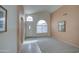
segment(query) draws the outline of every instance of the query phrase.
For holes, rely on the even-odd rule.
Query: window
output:
[[[30,21],[28,22],[33,21],[33,17],[29,16],[26,18],[26,21]]]
[[[37,22],[37,33],[46,33],[47,31],[47,24],[45,20],[41,20]]]
[[[29,24],[29,29],[30,31],[31,27]]]

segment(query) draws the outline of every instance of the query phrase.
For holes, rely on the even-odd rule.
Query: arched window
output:
[[[26,21],[30,21],[28,22],[33,21],[33,17],[29,16],[26,18]]]
[[[47,22],[44,20],[39,20],[37,23],[37,33],[47,33],[48,29],[47,26]]]

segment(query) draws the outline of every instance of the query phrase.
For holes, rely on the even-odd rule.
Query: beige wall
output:
[[[39,12],[37,13],[29,15],[32,16],[34,21],[32,22],[26,22],[26,36],[29,37],[33,37],[46,36],[50,36],[50,14],[47,12]],[[36,28],[37,22],[40,20],[45,20],[47,22],[48,26],[48,33],[40,33],[42,34],[36,33]],[[29,25],[31,25],[31,30],[29,30]],[[28,16],[27,14],[26,17]]]
[[[7,9],[7,32],[1,33],[0,34],[0,52],[16,52],[17,50],[17,43],[16,30],[16,23],[17,17],[16,6],[10,5],[11,6],[4,5],[3,7]]]
[[[79,47],[79,6],[63,6],[57,10],[53,13],[51,15],[51,19],[52,17],[51,21],[52,35],[52,37],[55,37],[57,39],[65,42],[73,45],[74,46]],[[66,21],[66,32],[58,32],[57,22],[62,20]],[[67,13],[67,15],[64,15],[64,13]]]

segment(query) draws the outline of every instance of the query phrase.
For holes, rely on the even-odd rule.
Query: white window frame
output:
[[[37,26],[36,30],[38,31],[35,32],[40,33],[47,33],[48,31],[48,26],[46,21],[44,20],[39,20],[37,23],[37,24],[36,28]],[[44,25],[42,22],[40,21],[44,21]],[[46,30],[45,28],[46,26]],[[40,22],[42,23],[39,23]]]

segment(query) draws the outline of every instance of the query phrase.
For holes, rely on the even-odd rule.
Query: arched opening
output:
[[[39,20],[37,23],[37,29],[36,27],[37,33],[47,33],[48,32],[48,28],[47,23],[45,20]]]
[[[30,21],[29,22],[33,21],[33,17],[32,16],[28,16],[26,19],[26,21]]]

